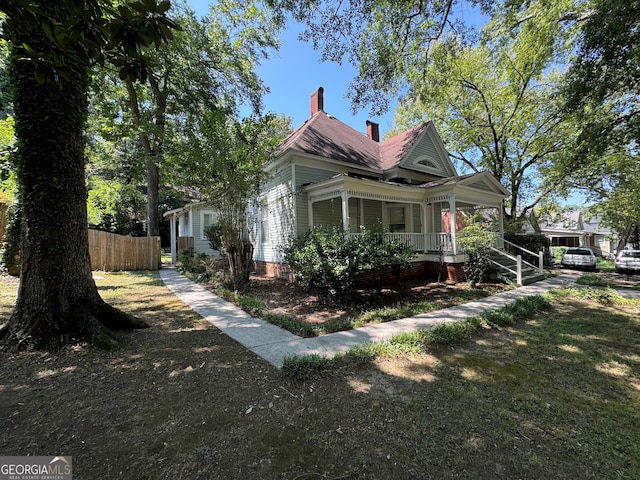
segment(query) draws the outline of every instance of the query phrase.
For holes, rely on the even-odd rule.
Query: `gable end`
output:
[[[413,147],[404,158],[399,165],[403,168],[422,172],[442,178],[452,177],[458,175],[443,144],[441,139],[432,122],[429,122],[420,138],[416,142]]]

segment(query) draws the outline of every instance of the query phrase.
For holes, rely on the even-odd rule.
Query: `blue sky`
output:
[[[281,49],[275,53],[258,68],[258,74],[271,91],[264,99],[265,110],[278,114],[284,114],[291,117],[293,129],[297,128],[310,118],[310,96],[321,85],[324,89],[324,110],[328,113],[361,132],[366,132],[366,121],[371,120],[379,124],[381,137],[392,128],[393,110],[383,116],[371,117],[366,109],[353,114],[350,103],[345,97],[349,86],[357,71],[349,64],[340,65],[330,62],[319,63],[320,53],[313,50],[311,44],[298,40],[297,36],[304,27],[291,23],[281,36]],[[456,15],[466,20],[478,23],[483,21],[478,13],[465,4],[456,11]],[[201,17],[207,14],[210,0],[187,0],[188,4],[195,10],[197,15]],[[397,104],[393,100],[392,109]]]
[[[367,111],[360,111],[356,115],[352,115],[350,103],[345,97],[348,87],[356,72],[352,66],[319,61],[320,53],[313,50],[311,44],[297,40],[297,35],[302,30],[301,26],[292,24],[281,34],[281,48],[258,68],[258,74],[271,91],[264,98],[265,110],[278,114],[285,114],[293,119],[292,126],[296,129],[310,117],[310,96],[321,85],[324,89],[324,110],[335,117],[359,131],[366,132],[366,120],[371,120],[380,124],[380,136],[391,129],[393,111],[381,117],[370,117]],[[188,4],[195,10],[198,16],[205,16],[208,11],[209,0],[188,0]]]
[[[324,110],[358,131],[366,132],[366,120],[372,120],[380,125],[381,138],[392,128],[393,110],[380,117],[370,117],[366,110],[352,114],[350,102],[344,97],[349,86],[357,71],[349,64],[340,65],[329,62],[319,63],[320,53],[313,50],[311,44],[298,40],[297,36],[303,27],[292,23],[281,35],[281,49],[275,53],[258,68],[258,74],[271,91],[264,98],[265,111],[277,114],[284,114],[292,118],[292,127],[297,130],[310,116],[310,96],[321,85],[324,89]],[[454,13],[466,21],[481,24],[485,19],[466,4]],[[208,12],[210,0],[186,0],[199,17],[205,16]],[[568,203],[579,204],[585,201],[580,195],[568,198]]]

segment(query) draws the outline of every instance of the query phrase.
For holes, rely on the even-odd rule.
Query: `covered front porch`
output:
[[[365,229],[383,228],[389,238],[400,240],[413,247],[417,254],[416,261],[434,261],[448,263],[460,263],[466,260],[465,252],[460,249],[455,238],[463,228],[471,223],[481,222],[490,231],[497,233],[497,247],[502,248],[504,225],[502,210],[502,200],[509,193],[489,174],[480,173],[459,177],[454,177],[418,185],[394,183],[354,177],[345,174],[304,186],[308,204],[309,228],[319,225],[336,226],[356,235]]]

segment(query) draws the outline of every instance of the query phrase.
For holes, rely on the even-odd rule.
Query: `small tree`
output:
[[[465,262],[463,269],[471,286],[474,287],[486,277],[489,271],[491,263],[489,253],[489,249],[495,245],[496,239],[496,233],[489,231],[480,224],[471,224],[462,230],[456,240],[459,246],[470,258]]]
[[[238,290],[248,283],[253,264],[253,246],[250,241],[247,214],[248,203],[259,194],[262,182],[268,177],[264,167],[283,138],[284,130],[279,128],[280,120],[273,115],[246,118],[240,121],[232,119],[225,110],[206,112],[200,120],[199,127],[200,131],[187,138],[184,144],[176,153],[176,158],[188,157],[190,161],[173,163],[180,166],[173,175],[184,180],[180,183],[196,186],[207,203],[218,211],[221,246],[228,259],[232,288]]]

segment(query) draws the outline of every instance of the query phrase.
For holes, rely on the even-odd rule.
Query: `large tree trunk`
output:
[[[9,321],[0,333],[2,342],[53,350],[74,339],[83,339],[105,348],[116,347],[119,342],[110,329],[147,327],[145,323],[106,304],[99,296],[91,271],[88,243],[83,131],[86,117],[86,97],[89,68],[80,44],[65,57],[65,69],[71,73],[68,78],[62,76],[42,84],[35,80],[33,63],[20,60],[22,43],[15,42],[10,60],[11,79],[14,89],[15,128],[17,140],[17,175],[20,191],[22,214],[21,270],[20,285],[15,308]],[[38,51],[49,52],[52,47],[39,25],[35,22],[20,32],[25,42]],[[53,18],[62,14],[64,2],[43,3]]]
[[[159,168],[156,162],[157,156],[161,154],[162,148],[161,138],[164,133],[166,108],[166,95],[159,90],[157,80],[151,76],[149,80],[152,88],[155,104],[155,116],[158,139],[153,146],[150,136],[143,128],[143,121],[140,109],[138,96],[132,80],[126,78],[125,83],[127,88],[129,101],[135,127],[139,128],[139,137],[145,159],[145,163],[147,183],[147,236],[158,236],[160,224],[159,199]]]
[[[159,236],[160,217],[159,208],[159,167],[155,164],[153,156],[148,156],[146,161],[147,179],[147,237]]]

